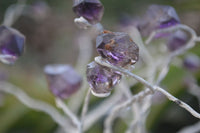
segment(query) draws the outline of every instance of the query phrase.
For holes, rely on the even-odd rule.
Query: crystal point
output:
[[[138,28],[143,36],[147,36],[151,34],[150,33],[157,29],[167,28],[175,25],[180,23],[180,20],[174,8],[170,6],[160,5],[152,5],[150,6],[149,6],[145,15],[143,19],[139,25],[138,23]]]
[[[115,32],[105,31],[97,37],[96,42],[96,47],[98,52],[102,57],[107,59],[107,61],[114,65],[121,67],[127,67],[134,64],[138,61],[139,55],[139,48],[133,41],[129,36],[128,34],[121,32]]]
[[[177,50],[182,47],[185,46],[189,39],[189,35],[184,31],[180,30],[177,30],[177,31],[171,34],[168,41],[167,46],[170,51],[174,51]]]
[[[81,85],[82,79],[80,75],[69,65],[66,65],[58,64],[56,65],[47,65],[44,69],[49,87],[50,91],[56,96],[60,98],[61,98],[65,99],[69,97],[77,91],[78,91]]]
[[[98,0],[74,0],[73,10],[79,17],[83,17],[92,24],[95,24],[99,22],[100,21],[101,21],[103,15],[104,9],[104,8],[100,1]]]
[[[14,29],[3,25],[1,26],[0,27],[0,58],[2,62],[8,64],[12,64],[17,60],[19,56],[21,56],[24,50],[25,37],[21,33]]]
[[[91,62],[91,63],[87,65],[87,80],[89,83],[92,90],[92,94],[98,97],[104,97],[109,96],[111,91],[114,86],[118,84],[121,78],[121,75],[117,72],[110,69],[111,68],[104,67],[94,62]]]

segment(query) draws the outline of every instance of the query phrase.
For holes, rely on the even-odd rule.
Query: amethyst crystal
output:
[[[74,0],[73,11],[80,17],[82,17],[89,21],[91,24],[95,24],[99,22],[100,21],[101,21],[103,15],[104,9],[104,8],[100,1],[98,0]]]
[[[35,18],[36,19],[41,20],[45,18],[49,15],[50,11],[50,9],[48,5],[45,1],[36,1],[31,7],[31,9],[30,16]]]
[[[78,91],[81,85],[82,79],[80,75],[69,65],[60,65],[56,64],[58,65],[47,65],[44,69],[45,75],[46,73],[47,80],[49,87],[50,91],[56,96],[60,98],[61,98],[65,99],[69,97],[77,91]]]
[[[94,62],[91,62],[91,63],[87,65],[87,81],[89,82],[92,92],[95,96],[101,97],[105,97],[109,95],[113,87],[117,84],[118,84],[121,78],[121,75],[119,73],[112,70],[110,68],[104,67]]]
[[[98,52],[102,57],[107,59],[107,61],[114,65],[121,67],[127,67],[134,64],[138,61],[139,55],[139,49],[138,47],[129,36],[128,34],[121,32],[115,32],[105,31],[97,37],[96,42],[96,47]]]
[[[160,29],[170,27],[180,23],[179,17],[178,16],[174,8],[170,6],[158,5],[150,5],[143,19],[139,25],[138,24],[138,28],[143,36],[147,36],[153,31],[157,29]]]
[[[4,63],[8,64],[12,64],[17,60],[19,56],[21,56],[24,50],[25,36],[21,34],[21,33],[14,29],[3,25],[1,26],[0,27],[0,60]]]
[[[190,55],[187,55],[184,59],[183,63],[184,67],[191,71],[199,71],[200,69],[200,58],[197,56],[193,54],[188,54]]]
[[[186,45],[187,42],[189,38],[189,36],[185,31],[179,30],[171,34],[168,41],[167,46],[170,51],[174,51],[177,50],[185,45]]]

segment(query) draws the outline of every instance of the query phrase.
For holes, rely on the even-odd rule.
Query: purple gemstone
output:
[[[91,63],[87,65],[87,80],[89,83],[92,90],[92,93],[96,96],[101,97],[105,97],[109,95],[113,87],[117,84],[118,84],[121,78],[121,75],[119,73],[112,70],[110,68],[104,67],[94,62],[91,62]]]
[[[0,60],[4,63],[8,64],[12,64],[17,60],[19,56],[21,56],[24,50],[25,36],[21,34],[21,33],[14,29],[3,25],[1,26],[0,27],[0,56],[1,56]]]
[[[168,41],[167,46],[170,51],[174,51],[184,46],[184,44],[185,46],[188,40],[189,40],[189,36],[185,31],[179,30],[171,34]]]
[[[180,20],[174,8],[170,6],[158,5],[150,5],[146,13],[144,18],[143,19],[143,23],[141,20],[141,22],[138,26],[138,28],[143,36],[147,36],[153,31],[157,29],[167,28],[175,25],[180,23]]]
[[[58,65],[49,65],[45,66],[44,71],[46,75],[48,84],[49,86],[50,91],[56,96],[60,98],[61,98],[65,99],[69,97],[77,91],[78,91],[81,85],[82,79],[80,75],[74,70],[74,68],[69,65],[62,65],[56,64]]]
[[[191,71],[199,71],[200,69],[200,58],[197,56],[193,54],[188,54],[190,55],[187,55],[184,59],[183,63],[184,67]]]
[[[121,32],[115,32],[105,31],[97,37],[96,42],[96,47],[98,52],[102,57],[107,59],[111,64],[121,67],[127,67],[134,64],[138,61],[139,55],[139,49],[138,47],[129,36],[128,34]]]
[[[48,5],[45,1],[36,1],[31,7],[31,12],[30,12],[33,17],[37,19],[45,19],[43,18],[47,17],[48,13],[50,13],[50,9]]]
[[[101,21],[103,15],[104,9],[104,8],[100,1],[98,0],[74,0],[73,10],[80,18],[81,16],[87,20],[92,24],[95,24],[99,22],[100,21]]]

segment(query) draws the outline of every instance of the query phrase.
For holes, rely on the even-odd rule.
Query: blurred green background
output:
[[[54,105],[53,96],[49,93],[43,72],[43,66],[50,63],[66,63],[74,65],[77,57],[78,47],[76,43],[76,39],[80,33],[85,32],[77,28],[73,22],[75,16],[72,11],[72,0],[46,0],[45,2],[48,4],[50,12],[43,18],[38,20],[30,16],[23,15],[15,22],[13,26],[27,36],[26,50],[23,56],[17,61],[15,65],[11,66],[0,64],[0,72],[6,75],[6,79],[12,83],[20,87],[32,97],[37,99],[41,99]],[[145,11],[146,7],[151,4],[159,4],[174,6],[179,15],[182,23],[194,28],[198,35],[200,32],[200,0],[119,0],[101,0],[105,7],[105,11],[102,23],[106,29],[114,30],[116,31],[122,17],[125,15],[132,17],[136,17],[142,15]],[[0,99],[0,133],[52,133],[56,131],[57,126],[48,115],[30,109],[26,107],[13,97],[9,95],[1,94]],[[150,132],[155,133],[174,133],[186,125],[190,125],[198,121],[190,115],[190,114],[173,103],[167,101],[161,104],[153,106],[147,122],[147,127]],[[162,84],[171,90],[169,91],[192,106],[196,110],[200,110],[198,101],[196,97],[189,94],[183,84],[183,80],[187,75],[186,69],[171,66],[170,72]],[[4,13],[9,6],[16,3],[16,0],[0,0],[0,22],[3,22]],[[122,133],[126,127],[125,123],[119,117],[114,124],[114,133]],[[102,133],[102,123],[101,121],[86,133]],[[200,47],[199,45],[194,48],[190,51],[200,56]],[[33,5],[37,0],[27,0],[27,5]],[[194,75],[199,81],[200,73],[195,73]]]

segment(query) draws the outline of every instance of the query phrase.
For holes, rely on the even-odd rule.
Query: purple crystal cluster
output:
[[[105,31],[96,37],[96,46],[97,50],[101,57],[105,59],[110,63],[115,66],[127,68],[137,62],[139,57],[139,49],[138,47],[129,36],[128,34],[121,32],[117,32]],[[92,92],[95,96],[101,97],[105,97],[109,95],[110,95],[112,88],[120,82],[121,76],[120,72],[115,71],[107,67],[103,66],[100,65],[94,62],[91,63],[87,65],[87,81],[89,82]]]
[[[186,45],[189,39],[189,35],[184,31],[182,30],[178,30],[176,31],[170,35],[167,45],[167,46],[169,50],[169,51],[173,51],[177,50],[182,47]]]
[[[105,31],[99,35],[96,40],[96,47],[98,52],[102,57],[107,59],[107,61],[114,65],[121,67],[127,67],[134,64],[138,61],[139,57],[139,49],[138,47],[129,36],[127,33],[119,32],[115,32]]]
[[[175,25],[180,23],[180,20],[174,8],[170,6],[158,5],[153,5],[149,6],[147,11],[143,19],[142,18],[139,24],[138,23],[138,28],[141,33],[143,36],[147,36],[153,31],[157,29],[167,28]]]
[[[74,69],[74,68],[69,65],[60,65],[56,64],[58,65],[47,65],[44,69],[49,87],[50,91],[56,96],[60,98],[65,99],[69,97],[73,94],[79,90],[82,82],[82,78],[81,77]]]
[[[98,0],[74,0],[73,9],[74,12],[80,17],[82,17],[86,19],[86,20],[92,24],[95,24],[99,22],[100,21],[101,21],[103,15],[104,9],[104,8],[100,1]]]
[[[0,57],[1,55],[0,60],[4,63],[8,64],[12,64],[19,58],[17,57],[21,56],[24,51],[25,37],[24,35],[23,35],[18,31],[10,27],[8,27],[3,25],[1,26],[0,27]]]
[[[87,79],[89,83],[92,90],[92,93],[96,96],[101,97],[105,97],[109,95],[113,87],[117,84],[118,84],[121,78],[121,75],[117,72],[112,70],[112,69],[105,67],[102,66],[94,62],[91,62],[91,63],[87,65]]]

